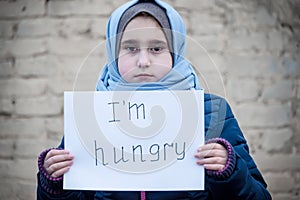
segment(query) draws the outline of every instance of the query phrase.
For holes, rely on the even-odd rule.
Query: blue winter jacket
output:
[[[230,177],[225,179],[217,179],[207,175],[205,177],[205,191],[180,191],[158,192],[146,192],[146,200],[187,200],[191,199],[200,200],[238,200],[264,200],[271,199],[270,193],[266,190],[267,186],[252,157],[250,156],[248,147],[246,141],[232,112],[228,104],[224,99],[214,95],[209,94],[205,94],[205,129],[206,139],[218,137],[224,138],[233,146],[236,156],[236,165],[234,170]],[[41,182],[45,183],[44,178],[39,172],[38,175],[37,200],[56,200],[60,199],[69,200],[74,200],[78,199],[83,200],[136,200],[140,199],[140,192],[126,192],[96,191],[70,191],[65,190],[60,194],[54,194],[48,191],[55,190],[56,187],[62,187],[62,182],[47,182],[49,190],[45,190],[41,185]],[[64,148],[63,140],[59,147]]]

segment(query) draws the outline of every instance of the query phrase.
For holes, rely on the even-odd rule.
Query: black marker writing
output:
[[[145,160],[143,160],[143,155],[142,146],[140,145],[136,145],[138,146],[132,146],[132,151],[133,149],[132,153],[133,152],[132,154],[133,158],[133,162],[137,161],[135,159],[135,151],[138,147],[140,150],[140,156],[141,162],[145,162]]]
[[[119,102],[111,102],[109,103],[108,104],[108,105],[112,105],[112,108],[113,120],[109,120],[109,122],[117,122],[121,121],[116,119],[115,104],[119,104]]]
[[[122,155],[120,159],[118,160],[116,160],[117,155],[116,154],[116,149],[114,146],[114,163],[117,164],[121,161],[124,162],[128,162],[129,160],[128,159],[124,159],[124,148],[122,145],[121,150],[121,155]]]
[[[177,160],[183,160],[185,157],[185,141],[183,144],[182,152],[180,153],[178,153],[178,147],[177,149],[178,145],[179,144],[175,143],[175,151],[177,155],[182,155],[182,157],[181,158],[177,158]]]
[[[139,110],[141,106],[142,108],[143,119],[145,119],[145,105],[143,103],[138,106],[137,104],[130,105],[130,101],[128,104],[129,119],[130,121],[131,119],[131,110],[134,106],[136,109],[136,119],[139,119]]]
[[[97,143],[95,139],[94,143],[95,147],[95,163],[97,167],[98,163],[98,151],[101,150],[102,165],[105,166],[109,163],[107,163],[105,162],[104,151],[104,149],[100,147],[100,148],[97,147]]]

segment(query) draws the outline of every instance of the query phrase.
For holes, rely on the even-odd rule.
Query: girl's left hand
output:
[[[227,161],[228,153],[226,149],[220,144],[216,143],[210,143],[202,146],[197,149],[197,154],[196,152],[195,157],[198,158],[197,163],[197,164],[202,165],[203,165],[205,169],[210,170],[214,170],[218,171],[223,169],[225,166]]]

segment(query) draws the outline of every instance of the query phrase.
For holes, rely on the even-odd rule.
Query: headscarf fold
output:
[[[133,0],[123,5],[114,11],[108,21],[106,32],[106,49],[107,61],[99,78],[96,89],[98,91],[114,91],[118,90],[123,91],[130,90],[187,90],[200,89],[196,73],[190,64],[185,58],[186,44],[185,46],[186,30],[182,18],[176,10],[169,5],[159,0],[152,1],[161,7],[165,10],[171,26],[173,49],[173,64],[172,68],[160,81],[154,82],[133,83],[129,83],[124,80],[119,73],[117,64],[116,45],[117,33],[118,25],[123,13],[129,8],[139,2],[139,0]]]

